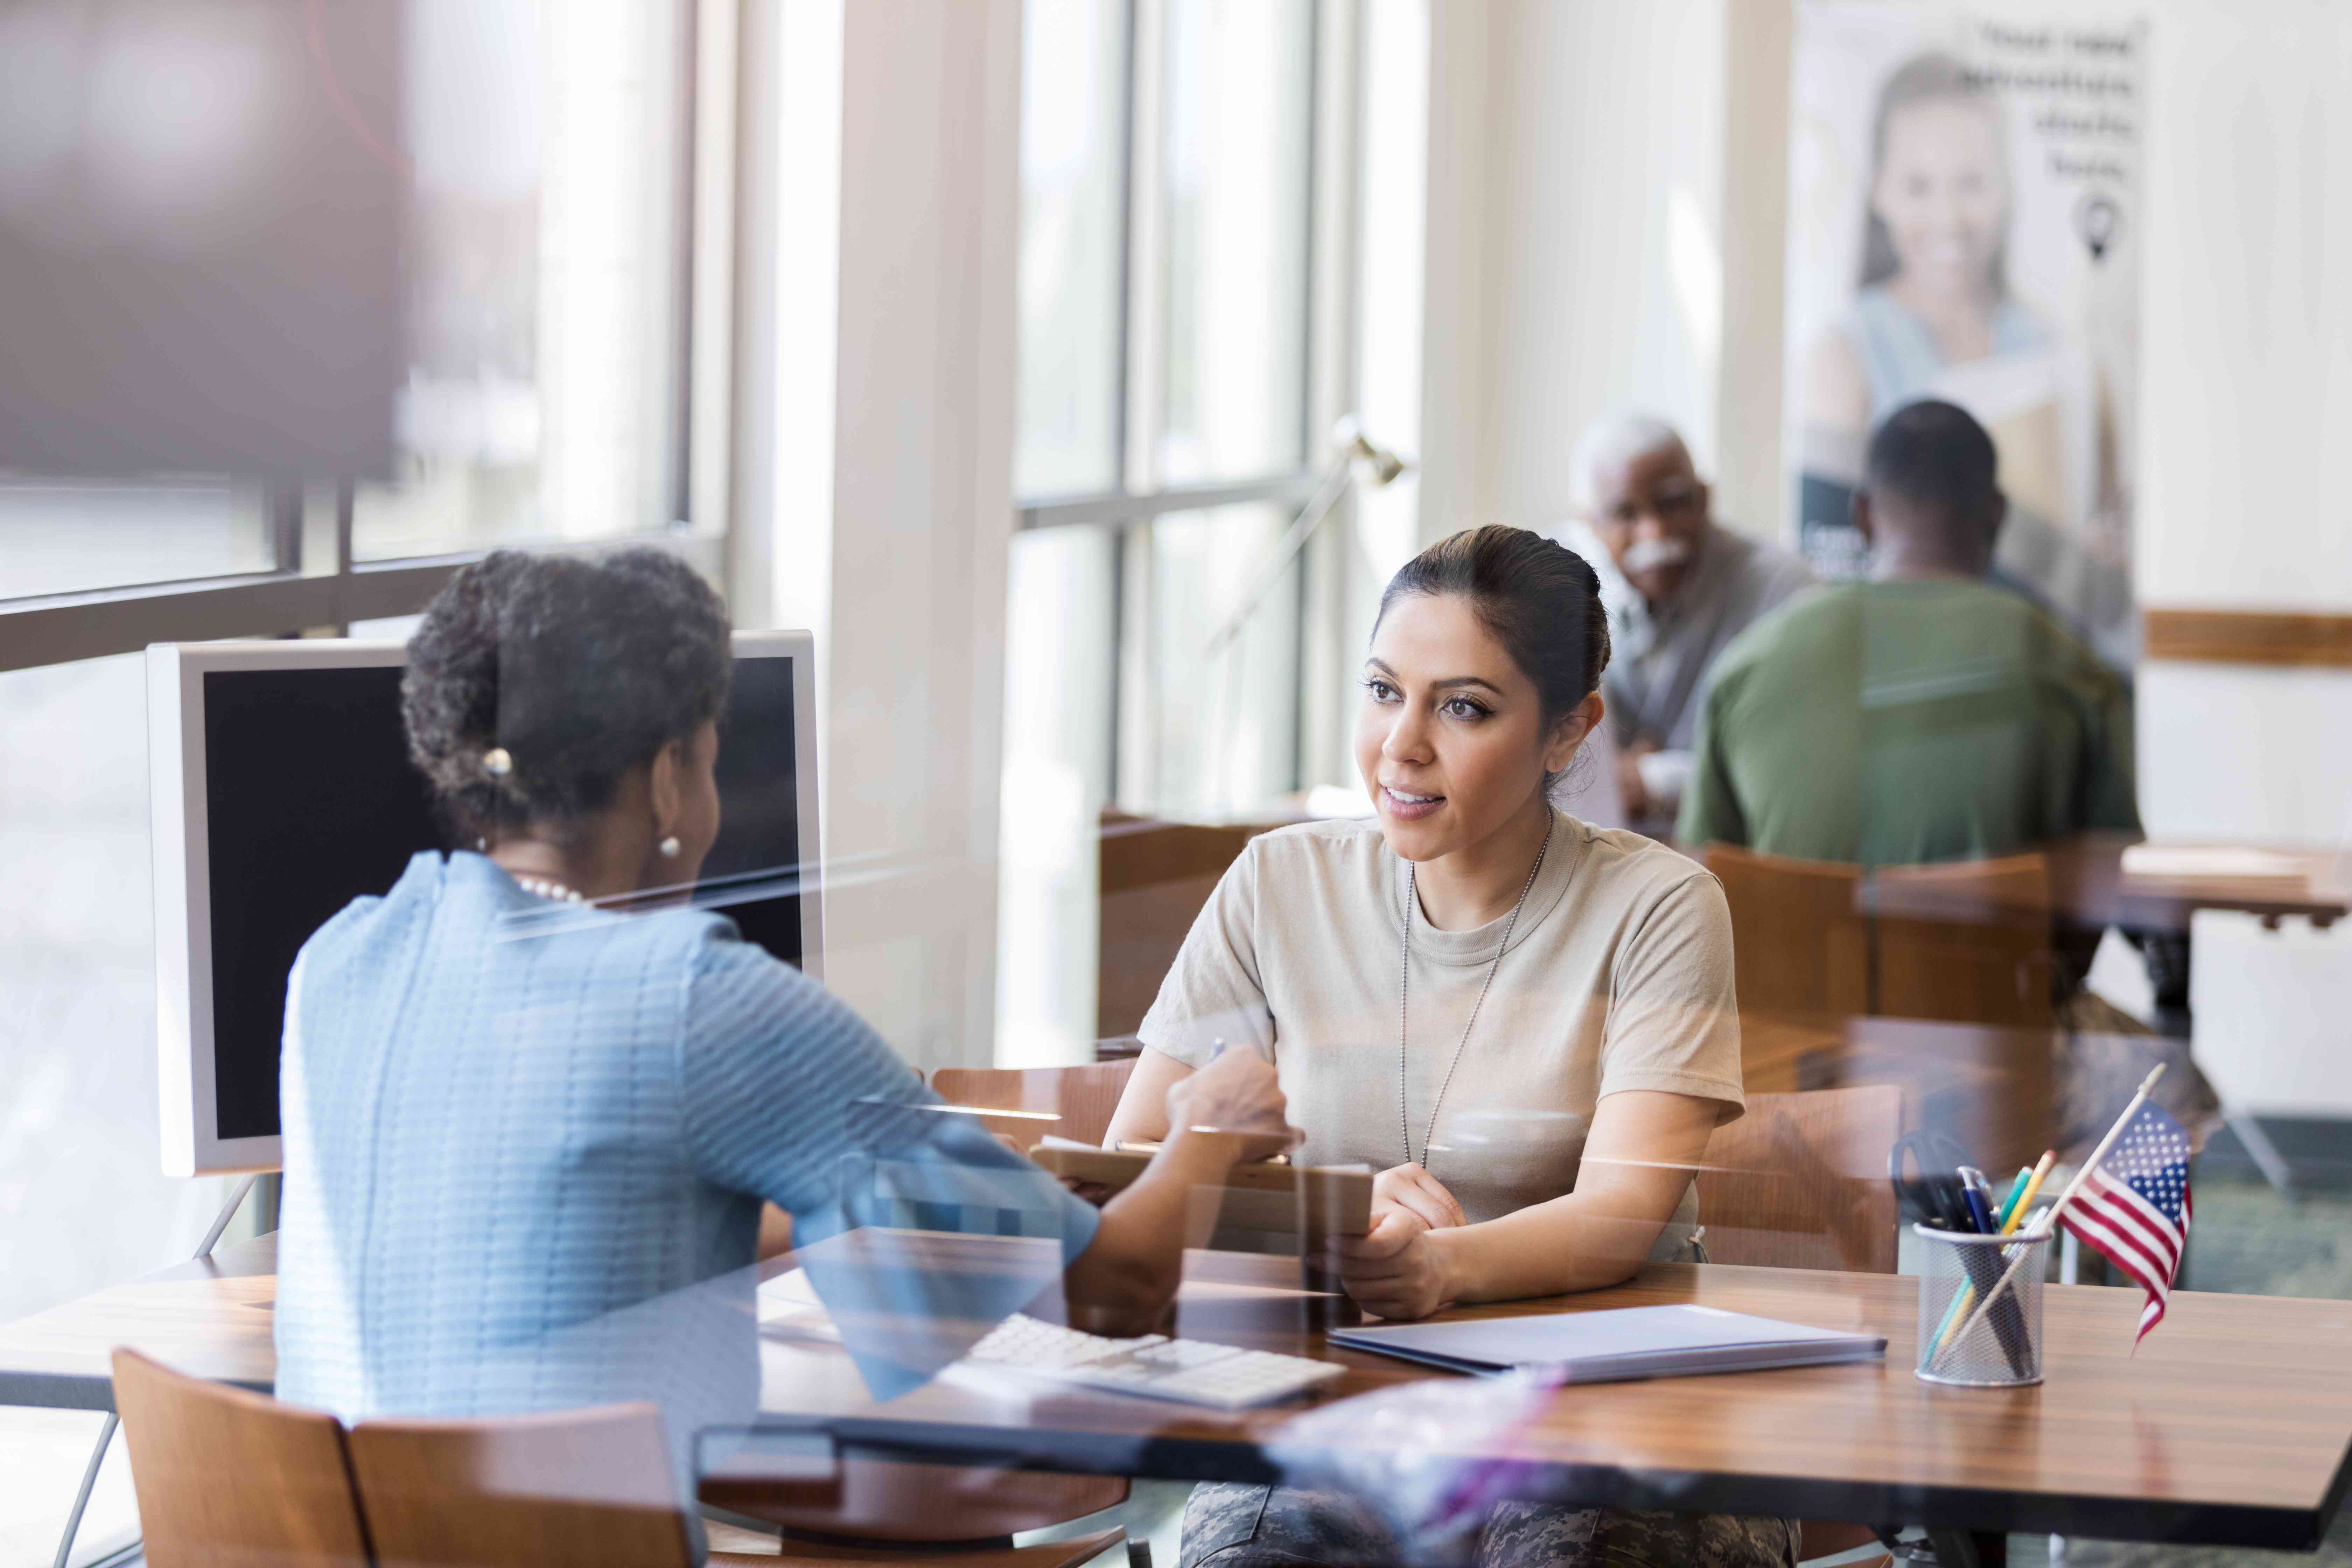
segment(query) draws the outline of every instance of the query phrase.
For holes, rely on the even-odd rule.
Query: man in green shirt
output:
[[[1727,647],[1710,679],[1676,837],[1691,847],[1720,841],[1769,853],[1873,866],[2002,856],[2089,827],[2137,830],[2130,692],[2093,654],[2034,604],[1984,582],[2005,510],[1991,439],[1969,415],[1948,403],[1925,401],[1896,410],[1872,437],[1853,518],[1874,553],[1871,580],[1831,584],[1801,595],[1749,627]]]

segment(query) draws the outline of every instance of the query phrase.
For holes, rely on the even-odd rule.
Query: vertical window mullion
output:
[[[1126,253],[1127,329],[1123,368],[1122,487],[1130,493],[1149,493],[1160,487],[1159,435],[1163,420],[1165,332],[1164,154],[1167,0],[1130,0],[1129,32],[1128,217]],[[1117,650],[1119,666],[1116,773],[1123,804],[1149,805],[1157,795],[1159,777],[1152,674],[1158,658],[1152,619],[1152,524],[1149,520],[1122,525],[1121,587]]]
[[[1363,166],[1360,129],[1365,111],[1363,0],[1318,0],[1313,53],[1315,149],[1310,167],[1312,217],[1309,242],[1309,332],[1304,450],[1310,461],[1325,451],[1333,426],[1342,416],[1360,413],[1355,357],[1356,277]],[[1300,696],[1297,787],[1353,779],[1347,674],[1352,660],[1347,637],[1349,595],[1353,589],[1355,497],[1343,493],[1317,538],[1301,556]]]

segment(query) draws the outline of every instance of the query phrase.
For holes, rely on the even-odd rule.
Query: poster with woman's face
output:
[[[2129,664],[2137,638],[2129,586],[2143,23],[2088,9],[2053,19],[2051,7],[1957,6],[1879,0],[1799,0],[1793,58],[1788,289],[1788,458],[1804,550],[1825,573],[1853,575],[1867,564],[1849,513],[1869,431],[1891,411],[1926,397],[1964,406],[1993,435],[2009,509],[1997,552],[1996,577],[2042,603],[2113,663]]]

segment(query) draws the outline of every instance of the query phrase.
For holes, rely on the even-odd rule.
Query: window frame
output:
[[[730,586],[732,437],[734,148],[737,137],[739,0],[678,0],[683,34],[680,56],[677,263],[663,313],[673,322],[669,472],[663,486],[672,518],[653,527],[593,541],[530,536],[446,553],[357,560],[352,543],[354,486],[274,481],[263,489],[263,523],[271,565],[268,570],[0,599],[0,673],[139,651],[151,644],[347,631],[352,622],[414,615],[461,568],[500,548],[592,556],[649,546],[677,554],[722,587]]]
[[[1349,400],[1353,378],[1353,264],[1360,140],[1354,117],[1360,62],[1357,0],[1310,0],[1308,25],[1307,241],[1298,280],[1302,293],[1299,463],[1256,477],[1197,484],[1165,485],[1156,470],[1165,256],[1159,231],[1167,0],[1126,0],[1125,115],[1120,193],[1122,270],[1114,426],[1119,484],[1098,491],[1015,497],[1015,532],[1069,527],[1111,530],[1117,537],[1110,636],[1118,674],[1113,684],[1110,799],[1123,806],[1145,806],[1134,785],[1150,773],[1149,738],[1136,718],[1142,692],[1150,689],[1150,638],[1134,635],[1150,616],[1150,553],[1140,533],[1164,514],[1258,502],[1296,514],[1325,479],[1332,448],[1327,434]],[[1330,579],[1346,569],[1328,531],[1298,557],[1297,668],[1306,681],[1330,662],[1321,656],[1339,628]],[[1325,726],[1324,704],[1302,700],[1294,737],[1292,787],[1302,787],[1320,747],[1312,733]],[[1328,521],[1345,521],[1345,496]]]

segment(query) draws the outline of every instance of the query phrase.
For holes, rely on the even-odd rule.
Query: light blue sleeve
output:
[[[1060,1238],[1066,1265],[1091,1245],[1100,1216],[1043,1170],[995,1140],[973,1119],[934,1110],[940,1101],[861,1018],[816,983],[725,928],[715,928],[695,956],[680,1051],[687,1134],[696,1166],[711,1183],[776,1203],[794,1215],[796,1246],[861,1225]]]

